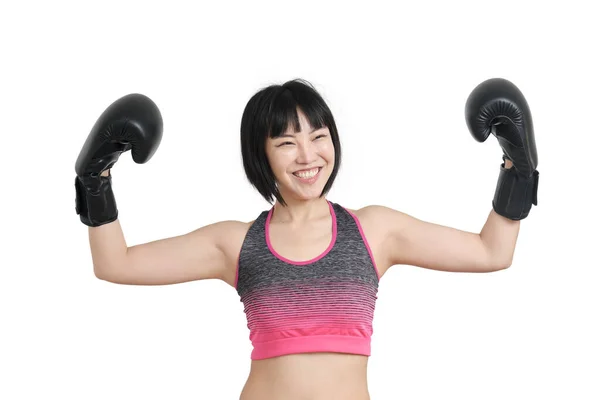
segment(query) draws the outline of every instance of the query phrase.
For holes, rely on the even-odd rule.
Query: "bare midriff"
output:
[[[333,400],[337,399],[352,400],[370,400],[367,383],[367,369],[368,357],[359,355],[335,353],[305,353],[276,357],[268,359],[252,361],[250,373],[239,400]]]

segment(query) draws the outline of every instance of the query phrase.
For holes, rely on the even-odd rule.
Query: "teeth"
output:
[[[317,168],[314,169],[309,171],[303,171],[295,173],[294,174],[299,177],[307,179],[314,177],[318,172],[320,170]]]

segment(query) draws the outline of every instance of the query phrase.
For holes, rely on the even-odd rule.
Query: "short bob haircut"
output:
[[[269,203],[273,203],[275,197],[281,204],[286,205],[276,184],[275,177],[269,164],[265,150],[267,138],[273,138],[278,137],[287,131],[288,127],[293,127],[295,132],[301,131],[297,109],[301,110],[306,117],[312,128],[320,129],[326,126],[329,130],[335,151],[334,166],[332,173],[320,196],[324,196],[331,188],[339,170],[341,161],[341,147],[337,129],[333,115],[323,98],[310,83],[302,79],[293,79],[281,85],[271,85],[262,89],[252,96],[244,110],[241,123],[241,148],[244,168],[248,180]]]

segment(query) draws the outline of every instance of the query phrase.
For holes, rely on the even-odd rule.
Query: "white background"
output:
[[[539,156],[539,204],[522,224],[513,264],[508,270],[489,274],[446,273],[405,266],[394,266],[381,280],[369,369],[371,399],[600,399],[598,222],[598,113],[599,107],[598,12],[581,2],[405,2],[218,2],[39,2],[5,2],[0,10],[0,115],[2,122],[2,236],[0,296],[0,399],[237,399],[249,371],[251,349],[243,307],[235,290],[218,280],[159,287],[118,286],[94,278],[86,229],[74,212],[74,162],[95,119],[116,99],[131,92],[145,93],[159,105],[165,122],[163,141],[151,162],[137,166],[126,153],[112,171],[122,226],[129,246],[184,233],[223,219],[251,220],[270,206],[245,182],[239,146],[240,119],[246,102],[261,87],[299,77],[311,81],[329,103],[340,129],[344,163],[329,198],[351,209],[379,203],[432,222],[479,233],[489,213],[502,155],[494,137],[481,145],[471,138],[464,121],[464,102],[474,86],[491,77],[507,77],[523,91],[532,110]]]

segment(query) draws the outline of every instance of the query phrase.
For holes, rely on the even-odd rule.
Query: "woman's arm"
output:
[[[100,279],[115,283],[137,285],[165,285],[205,279],[220,279],[231,285],[234,285],[235,271],[237,264],[237,256],[248,228],[250,224],[237,221],[225,221],[211,224],[182,235],[128,247],[119,220],[117,219],[112,222],[97,226],[90,226],[88,230],[89,240],[95,276]],[[111,177],[110,169],[102,172],[101,177],[107,178]]]
[[[377,226],[383,240],[381,259],[387,264],[384,268],[398,264],[411,265],[434,270],[453,272],[491,272],[510,267],[519,229],[519,221],[512,221],[491,211],[482,231],[478,234],[420,220],[402,212],[383,206],[369,206],[360,211],[364,218],[373,221],[370,225]]]
[[[242,243],[248,224],[236,221],[225,221],[208,225],[186,234],[127,247],[119,221],[114,222],[97,227],[89,227],[89,236],[95,275],[100,279],[119,284],[146,285],[165,285],[205,279],[219,279],[229,283],[235,272],[237,254]]]

